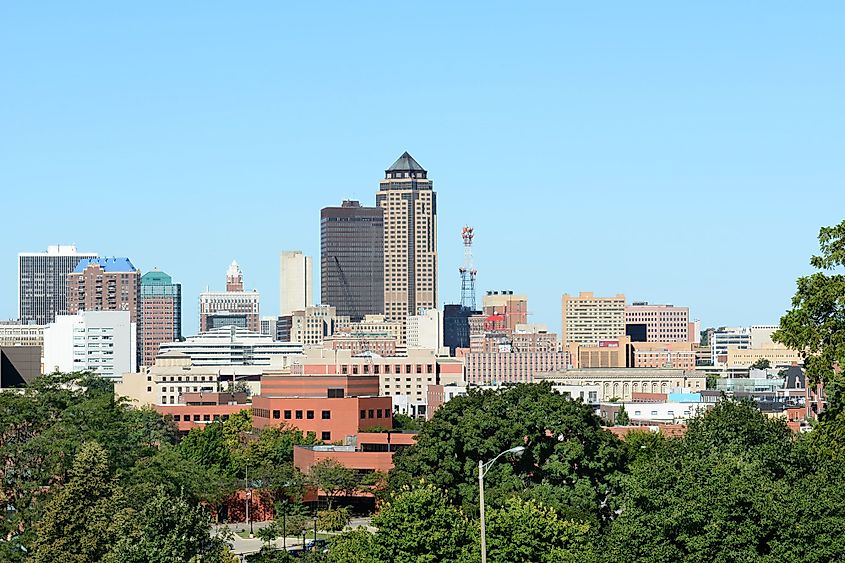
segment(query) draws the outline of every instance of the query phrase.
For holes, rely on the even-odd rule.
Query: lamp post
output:
[[[486,544],[485,502],[484,499],[484,477],[486,474],[499,458],[507,454],[512,454],[518,456],[522,454],[525,450],[525,446],[517,446],[502,452],[491,460],[485,463],[480,458],[479,463],[480,519],[481,543],[481,563],[487,563]]]

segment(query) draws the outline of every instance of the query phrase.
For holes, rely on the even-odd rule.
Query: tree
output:
[[[317,525],[319,529],[327,531],[342,531],[349,523],[351,518],[348,507],[340,507],[335,509],[318,511],[317,521]]]
[[[459,509],[452,506],[447,495],[441,490],[431,485],[426,485],[413,489],[407,489],[392,497],[383,507],[380,513],[373,517],[372,523],[378,530],[376,541],[382,550],[395,561],[426,563],[441,561],[465,561],[470,553],[474,535],[470,521]]]
[[[760,358],[750,365],[750,369],[763,370],[770,369],[771,365],[770,361],[766,358]]]
[[[625,408],[624,404],[622,404],[619,410],[616,415],[615,420],[615,425],[620,426],[627,426],[630,422],[628,414]]]
[[[359,483],[356,473],[335,460],[331,459],[324,459],[314,464],[311,468],[308,475],[311,483],[322,491],[327,498],[328,504],[328,509],[331,510],[334,500],[341,494],[349,495],[355,490]]]
[[[811,257],[810,262],[813,267],[820,271],[798,279],[796,293],[792,299],[791,308],[781,317],[779,329],[771,337],[791,349],[802,351],[808,385],[823,384],[828,403],[826,411],[819,414],[820,426],[812,433],[820,448],[826,449],[826,454],[845,458],[845,377],[841,369],[845,366],[845,298],[845,275],[841,272],[845,262],[845,221],[833,227],[823,227],[819,232],[820,254]]]
[[[446,491],[454,502],[470,514],[476,514],[478,505],[477,473],[479,460],[490,460],[501,452],[518,445],[524,445],[526,450],[519,459],[501,459],[490,471],[485,497],[494,507],[513,494],[541,501],[559,512],[563,518],[597,524],[611,517],[610,500],[625,464],[624,444],[601,426],[601,422],[588,406],[560,395],[547,384],[519,384],[505,390],[474,390],[445,404],[423,427],[414,445],[396,453],[394,457],[395,468],[389,475],[390,490],[396,491],[422,480]]]
[[[491,509],[486,516],[488,561],[492,563],[508,563],[516,561],[529,561],[541,563],[587,562],[595,559],[592,542],[593,532],[589,524],[573,522],[561,519],[554,509],[542,505],[534,501],[526,501],[515,496],[506,501],[503,507]]]
[[[109,546],[109,530],[116,512],[112,499],[113,490],[107,453],[97,442],[88,442],[82,446],[73,463],[68,482],[47,505],[44,516],[38,527],[35,557],[36,562],[47,562],[58,561],[77,562],[98,561],[107,553]]]
[[[363,528],[358,528],[339,535],[332,539],[330,548],[326,558],[326,563],[346,563],[350,562],[363,563],[380,563],[391,560],[385,552],[376,535]]]

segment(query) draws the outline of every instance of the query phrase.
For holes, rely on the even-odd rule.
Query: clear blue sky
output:
[[[479,290],[510,289],[529,295],[533,320],[558,331],[561,293],[584,290],[689,306],[705,326],[776,322],[793,293],[795,278],[806,272],[819,227],[845,219],[845,117],[845,40],[842,2],[639,2],[571,3],[171,2],[7,2],[0,4],[0,180],[2,190],[0,256],[0,318],[16,317],[16,253],[67,242],[106,255],[127,255],[144,272],[157,265],[183,284],[186,334],[196,332],[197,294],[207,285],[222,290],[228,264],[236,257],[245,272],[246,285],[261,290],[264,314],[278,313],[278,251],[295,248],[319,256],[319,209],[352,197],[372,205],[382,171],[406,149],[429,171],[439,198],[440,294],[445,303],[459,299],[460,227],[475,225]]]

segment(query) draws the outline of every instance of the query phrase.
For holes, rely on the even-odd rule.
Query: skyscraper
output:
[[[233,260],[226,273],[226,292],[212,292],[207,290],[200,294],[200,333],[226,326],[234,326],[244,328],[256,332],[260,332],[260,296],[257,290],[249,291],[244,291],[243,274],[237,262]]]
[[[80,260],[72,272],[67,275],[67,309],[69,314],[75,314],[80,311],[129,311],[131,323],[137,323],[139,315],[140,273],[127,257],[117,257],[115,258],[89,258]]]
[[[280,256],[280,316],[290,316],[293,311],[302,310],[309,306],[313,305],[313,274],[311,257],[305,255],[300,251],[283,251]]]
[[[18,317],[23,324],[45,325],[54,321],[57,314],[67,314],[67,275],[72,272],[82,258],[97,258],[97,253],[79,253],[73,245],[55,245],[49,247],[45,253],[19,253],[18,258]]]
[[[423,309],[436,308],[438,303],[437,286],[437,250],[436,197],[431,180],[427,179],[427,172],[406,151],[386,172],[376,196],[376,205],[384,210],[384,313],[389,320],[400,321],[403,326],[403,344],[405,339],[405,325],[408,315],[416,315]]]
[[[354,321],[358,321],[368,314],[382,314],[384,307],[384,232],[383,209],[362,207],[358,201],[344,201],[340,207],[326,207],[321,210],[321,303],[334,306],[338,315],[348,316]]]
[[[158,270],[154,270],[145,274],[141,278],[140,308],[141,316],[138,328],[142,362],[142,366],[153,366],[161,343],[178,341],[181,337],[181,284],[173,283],[171,276]]]

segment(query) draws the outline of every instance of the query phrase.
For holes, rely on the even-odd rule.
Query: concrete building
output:
[[[338,317],[335,307],[326,305],[307,306],[304,310],[296,310],[291,314],[290,342],[296,343],[306,346],[321,346],[324,338],[332,335],[341,328],[349,326],[350,322],[349,317]]]
[[[290,370],[292,374],[315,375],[378,375],[380,387],[380,395],[391,397],[395,408],[398,412],[412,416],[427,416],[428,385],[463,383],[463,363],[454,359],[436,356],[434,350],[408,350],[408,355],[401,357],[381,357],[372,353],[355,356],[346,350],[331,350],[323,348],[313,348],[305,351],[305,358],[294,360]]]
[[[115,382],[115,396],[126,397],[135,405],[141,407],[148,406],[185,404],[184,395],[190,393],[201,394],[234,392],[235,383],[246,383],[255,395],[258,391],[260,378],[267,366],[258,366],[249,364],[221,366],[217,365],[205,365],[201,359],[197,365],[190,356],[181,352],[172,351],[160,354],[156,359],[154,365],[142,368],[138,373],[123,373],[121,379]]]
[[[526,295],[515,295],[513,291],[509,290],[502,291],[487,291],[482,300],[482,311],[484,315],[491,316],[502,316],[505,324],[505,329],[510,332],[514,331],[517,325],[523,324],[528,324],[528,300]]]
[[[237,262],[233,261],[226,273],[226,292],[213,292],[206,290],[200,294],[200,323],[199,332],[201,333],[224,327],[233,326],[247,329],[254,332],[260,332],[260,293],[256,290],[244,291],[243,274]]]
[[[386,172],[376,196],[376,204],[384,211],[384,313],[388,320],[400,322],[403,329],[401,343],[405,343],[405,329],[407,316],[416,315],[419,310],[437,308],[438,304],[437,281],[437,203],[432,181],[427,178],[427,173],[406,151]]]
[[[621,294],[606,298],[594,296],[592,292],[581,292],[577,297],[564,294],[562,300],[562,343],[565,348],[574,343],[589,345],[598,345],[599,341],[618,339],[626,334],[625,325],[625,296]]]
[[[131,323],[137,323],[139,318],[140,286],[140,273],[127,258],[82,258],[72,272],[67,275],[67,313],[73,315],[80,311],[129,311]]]
[[[471,352],[465,356],[466,374],[466,384],[477,386],[495,386],[520,383],[530,383],[538,373],[545,373],[565,369],[567,365],[567,353],[555,349],[554,351],[518,352],[509,351],[497,352]]]
[[[767,359],[773,368],[779,368],[788,367],[794,365],[803,365],[804,359],[801,353],[797,351],[788,349],[783,346],[774,344],[769,347],[761,348],[742,349],[736,346],[728,346],[725,365],[730,368],[747,368],[756,362],[763,359]]]
[[[280,316],[292,315],[294,311],[302,310],[314,305],[313,296],[313,275],[312,258],[305,255],[300,251],[283,251],[280,255]]]
[[[32,346],[43,347],[45,325],[23,324],[16,321],[0,322],[0,346],[8,347],[19,346]]]
[[[342,331],[323,338],[323,347],[332,350],[348,350],[354,355],[359,355],[367,353],[373,353],[383,357],[392,357],[398,355],[397,338],[385,332],[372,332]]]
[[[262,335],[269,336],[273,337],[275,339],[278,333],[278,317],[272,316],[263,316],[260,320],[260,332]]]
[[[340,316],[348,316],[354,321],[360,320],[367,314],[384,314],[384,210],[379,207],[362,207],[359,202],[346,200],[340,207],[325,207],[321,211],[321,303],[334,306]]]
[[[578,369],[599,368],[624,368],[630,366],[631,343],[629,336],[623,336],[615,339],[603,339],[592,345],[585,344],[571,343],[567,347],[571,367]]]
[[[0,346],[0,388],[5,389],[25,386],[30,383],[41,374],[41,364],[42,348],[38,346]]]
[[[691,326],[688,307],[678,307],[673,305],[657,304],[650,304],[646,302],[635,302],[625,307],[625,314],[626,330],[630,331],[631,325],[639,325],[644,327],[645,337],[645,342],[658,342],[662,343],[677,342],[690,342],[694,340],[690,332]]]
[[[44,369],[47,374],[54,371],[67,372],[89,371],[106,378],[118,378],[124,373],[137,371],[136,323],[132,322],[129,311],[104,311],[82,310],[73,315],[60,315],[44,330]]]
[[[141,366],[150,366],[154,364],[161,343],[177,341],[182,338],[181,321],[182,314],[181,305],[181,284],[173,283],[171,276],[156,269],[143,275],[140,280],[140,320],[138,324],[138,338],[141,351]]]
[[[194,366],[231,366],[242,365],[265,366],[287,366],[290,358],[302,353],[302,344],[275,341],[272,337],[237,327],[222,327],[194,336],[187,337],[184,341],[165,343],[160,344],[160,354],[175,352],[180,352],[190,357]]]
[[[599,388],[598,402],[608,402],[614,399],[622,401],[631,401],[634,393],[668,393],[671,389],[682,388],[698,391],[706,389],[706,375],[677,369],[652,369],[615,368],[611,369],[578,369],[560,370],[555,372],[541,373],[535,376],[535,382],[549,381],[557,390],[564,391],[570,388],[580,390],[587,386]]]
[[[420,312],[418,315],[409,316],[407,322],[407,347],[410,349],[420,349],[439,350],[443,345],[443,324],[441,315],[439,310],[435,309],[428,309]]]
[[[746,350],[752,348],[751,331],[747,328],[721,328],[714,331],[710,337],[710,343],[712,360],[714,366],[721,366],[726,365],[727,361],[728,347],[734,347],[739,350]]]
[[[638,368],[668,368],[688,370],[694,370],[696,366],[696,351],[692,342],[633,342],[632,347],[632,360],[631,367]]]
[[[48,247],[45,253],[18,253],[18,319],[24,324],[47,325],[55,320],[56,315],[68,313],[67,275],[74,271],[80,260],[97,258],[97,254],[80,252],[72,245],[56,245]]]

